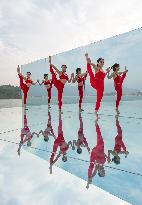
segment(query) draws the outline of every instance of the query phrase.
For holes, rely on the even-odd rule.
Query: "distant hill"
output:
[[[21,92],[19,87],[17,86],[6,85],[2,85],[1,87],[0,85],[0,99],[20,99],[21,97]]]

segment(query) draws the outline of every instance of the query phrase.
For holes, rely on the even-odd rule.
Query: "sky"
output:
[[[138,0],[121,0],[117,1],[111,0],[106,1],[92,0],[72,0],[68,1],[64,0],[44,0],[40,1],[36,0],[12,0],[10,1],[6,0],[1,0],[0,3],[0,85],[5,84],[11,84],[18,85],[18,79],[16,75],[16,70],[17,64],[23,64],[55,54],[93,42],[138,28],[142,26],[141,20],[142,16],[141,8],[142,6],[142,1]]]

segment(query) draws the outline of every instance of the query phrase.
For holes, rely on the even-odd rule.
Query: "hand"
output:
[[[112,68],[109,67],[105,70],[109,73]]]
[[[91,64],[91,59],[89,58],[87,58],[87,63]]]
[[[88,53],[85,53],[86,58],[88,58]]]
[[[127,73],[128,71],[125,65],[125,71],[123,72]]]
[[[39,80],[36,81],[39,83]]]
[[[20,68],[18,64],[17,71],[19,74],[20,72]]]
[[[51,56],[49,56],[49,64],[51,64]]]

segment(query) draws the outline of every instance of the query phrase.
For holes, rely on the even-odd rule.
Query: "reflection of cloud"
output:
[[[10,204],[11,205],[16,204],[20,205],[29,204],[31,205],[42,204],[56,205],[61,204],[83,204],[81,205],[91,204],[102,205],[109,204],[120,205],[129,204],[118,199],[98,188],[91,186],[89,190],[85,190],[86,182],[56,167],[54,167],[54,174],[49,176],[49,169],[48,171],[49,164],[45,161],[40,160],[34,156],[28,153],[23,150],[23,155],[19,158],[15,152],[16,148],[10,145],[5,145],[1,154],[1,159],[0,180],[1,188],[0,192],[1,204],[4,205]]]

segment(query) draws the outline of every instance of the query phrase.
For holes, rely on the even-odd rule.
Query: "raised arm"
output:
[[[77,80],[76,75],[75,78],[73,73],[72,83],[75,83]]]
[[[18,75],[22,76],[23,79],[26,80],[26,76],[25,78],[20,71],[20,68],[18,64],[17,71]]]
[[[73,78],[73,74],[74,75],[72,72],[70,79],[69,78],[68,83],[72,83],[71,82]]]
[[[49,63],[55,70],[59,75],[61,73],[56,66],[51,63],[51,56],[49,56]]]
[[[45,82],[43,81],[40,83],[38,79],[37,81],[40,86]]]
[[[110,72],[111,68],[107,68],[106,73],[107,74],[107,78],[110,79],[114,77],[114,73],[110,74]]]
[[[93,65],[93,67],[95,70],[96,73],[98,70],[97,65],[91,62],[91,60],[88,55],[88,53],[85,54],[85,55],[87,63],[89,63],[92,67]]]

